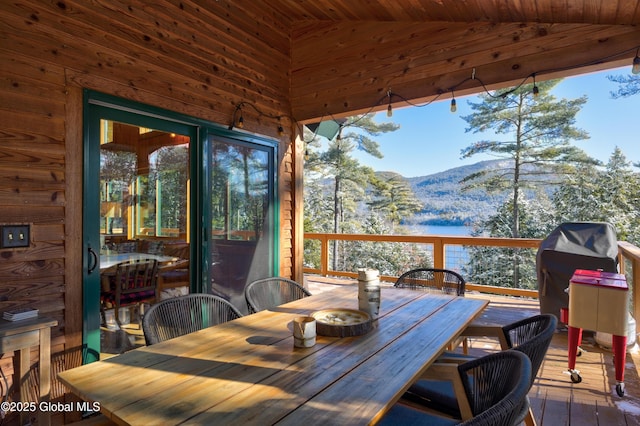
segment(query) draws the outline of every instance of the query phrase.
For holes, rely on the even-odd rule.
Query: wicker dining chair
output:
[[[142,321],[142,326],[146,344],[151,345],[219,324],[236,319],[242,316],[235,306],[223,298],[209,294],[190,294],[164,300],[150,307],[145,314]]]
[[[519,424],[519,414],[524,404],[529,387],[531,372],[531,363],[527,356],[517,351],[509,350],[491,354],[461,364],[435,363],[432,368],[441,370],[442,375],[455,381],[459,390],[455,401],[465,408],[460,411],[466,412],[465,416],[451,417],[447,411],[438,412],[439,407],[434,406],[428,411],[401,402],[397,403],[387,412],[378,425],[409,425],[413,424],[428,425],[501,426],[514,426]]]
[[[418,268],[403,273],[395,282],[394,287],[399,288],[407,288],[429,292],[440,293],[463,296],[465,292],[465,286],[466,282],[462,276],[454,271],[445,269],[429,268]]]
[[[549,347],[557,325],[557,318],[551,314],[540,314],[503,326],[491,326],[471,325],[463,332],[463,336],[485,336],[498,338],[502,351],[513,350],[525,354],[531,362],[531,375],[528,390],[532,387]],[[427,406],[437,405],[441,409],[453,415],[458,415],[458,407],[455,401],[453,386],[444,387],[430,380],[418,380],[402,397],[409,401]],[[536,423],[527,398],[519,414],[519,421],[531,425]],[[452,362],[457,363],[472,359],[467,356],[445,352],[438,362]]]
[[[286,278],[280,277],[274,277],[257,280],[252,282],[245,287],[245,297],[248,309],[250,314],[275,307],[283,304],[306,297],[311,296],[310,292],[296,282]]]
[[[465,279],[457,272],[445,269],[431,268],[416,268],[403,273],[395,282],[394,287],[422,291],[432,293],[462,296],[465,294]],[[468,342],[466,338],[460,337],[449,345],[449,349],[453,349],[462,344],[465,355],[468,351]]]

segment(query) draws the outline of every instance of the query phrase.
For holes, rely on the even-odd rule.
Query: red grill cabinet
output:
[[[578,269],[574,273],[569,283],[568,336],[568,365],[571,378],[574,383],[582,382],[579,371],[575,369],[576,358],[578,349],[581,343],[583,329],[608,333],[612,334],[615,374],[617,383],[616,390],[619,396],[624,396],[624,368],[626,357],[626,348],[628,317],[628,287],[625,276],[620,274],[600,271],[584,270]]]

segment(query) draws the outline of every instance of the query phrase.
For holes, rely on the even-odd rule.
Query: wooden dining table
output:
[[[130,253],[122,253],[100,254],[100,271],[103,272],[118,265],[119,263],[150,259],[154,259],[158,261],[158,263],[166,263],[177,260],[177,258],[171,256],[157,255],[146,253],[139,253],[134,252]]]
[[[382,288],[380,315],[367,334],[351,337],[318,336],[315,345],[309,348],[294,348],[291,323],[295,317],[308,315],[315,311],[334,308],[358,309],[357,286],[348,286],[306,298],[154,345],[143,347],[111,358],[58,373],[58,377],[71,391],[84,400],[99,403],[101,412],[117,423],[134,425],[171,424],[204,425],[216,424],[299,425],[328,424],[353,425],[375,424],[406,390],[485,307],[488,301],[430,294],[413,290]]]

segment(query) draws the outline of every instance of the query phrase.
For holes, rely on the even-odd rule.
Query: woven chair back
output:
[[[310,292],[294,281],[281,277],[274,277],[254,281],[247,285],[245,289],[245,297],[249,313],[253,313],[272,308],[296,300],[306,297],[311,296]]]
[[[525,404],[531,375],[531,363],[526,355],[513,350],[507,350],[492,354],[461,364],[458,368],[474,417],[462,423],[466,426],[511,426],[517,423],[521,408]]]
[[[532,386],[549,347],[557,326],[557,318],[552,314],[540,314],[516,322],[503,327],[503,331],[509,347],[521,352],[528,356],[532,365],[532,371],[531,384]]]
[[[150,307],[143,317],[142,324],[146,345],[154,344],[239,318],[243,315],[228,301],[218,296],[207,294],[191,294],[164,300]]]
[[[397,288],[408,288],[416,290],[421,290],[426,292],[441,293],[460,296],[463,296],[465,291],[465,280],[461,275],[454,271],[444,269],[428,268],[418,268],[403,273],[396,281],[394,285]]]

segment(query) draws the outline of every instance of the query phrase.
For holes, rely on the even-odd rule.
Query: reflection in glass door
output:
[[[190,137],[103,119],[100,123],[100,260],[101,270],[105,270],[120,261],[128,260],[130,256],[158,259],[160,267],[158,282],[160,290],[186,293],[189,286],[189,263],[190,259],[189,244],[190,235],[189,168],[189,157]],[[171,267],[177,263],[180,269]]]
[[[187,242],[189,234],[189,137],[125,124],[107,120],[101,120],[100,178],[101,194],[100,229],[104,242],[102,249],[124,249],[123,243],[141,239],[163,243]]]
[[[256,145],[212,137],[210,143],[210,191],[211,199],[210,218],[211,222],[210,242],[210,291],[223,297],[245,312],[244,289],[245,285],[254,280],[272,276],[275,269],[276,254],[274,235],[276,211],[274,189],[275,184],[274,161],[275,148],[271,146]]]

